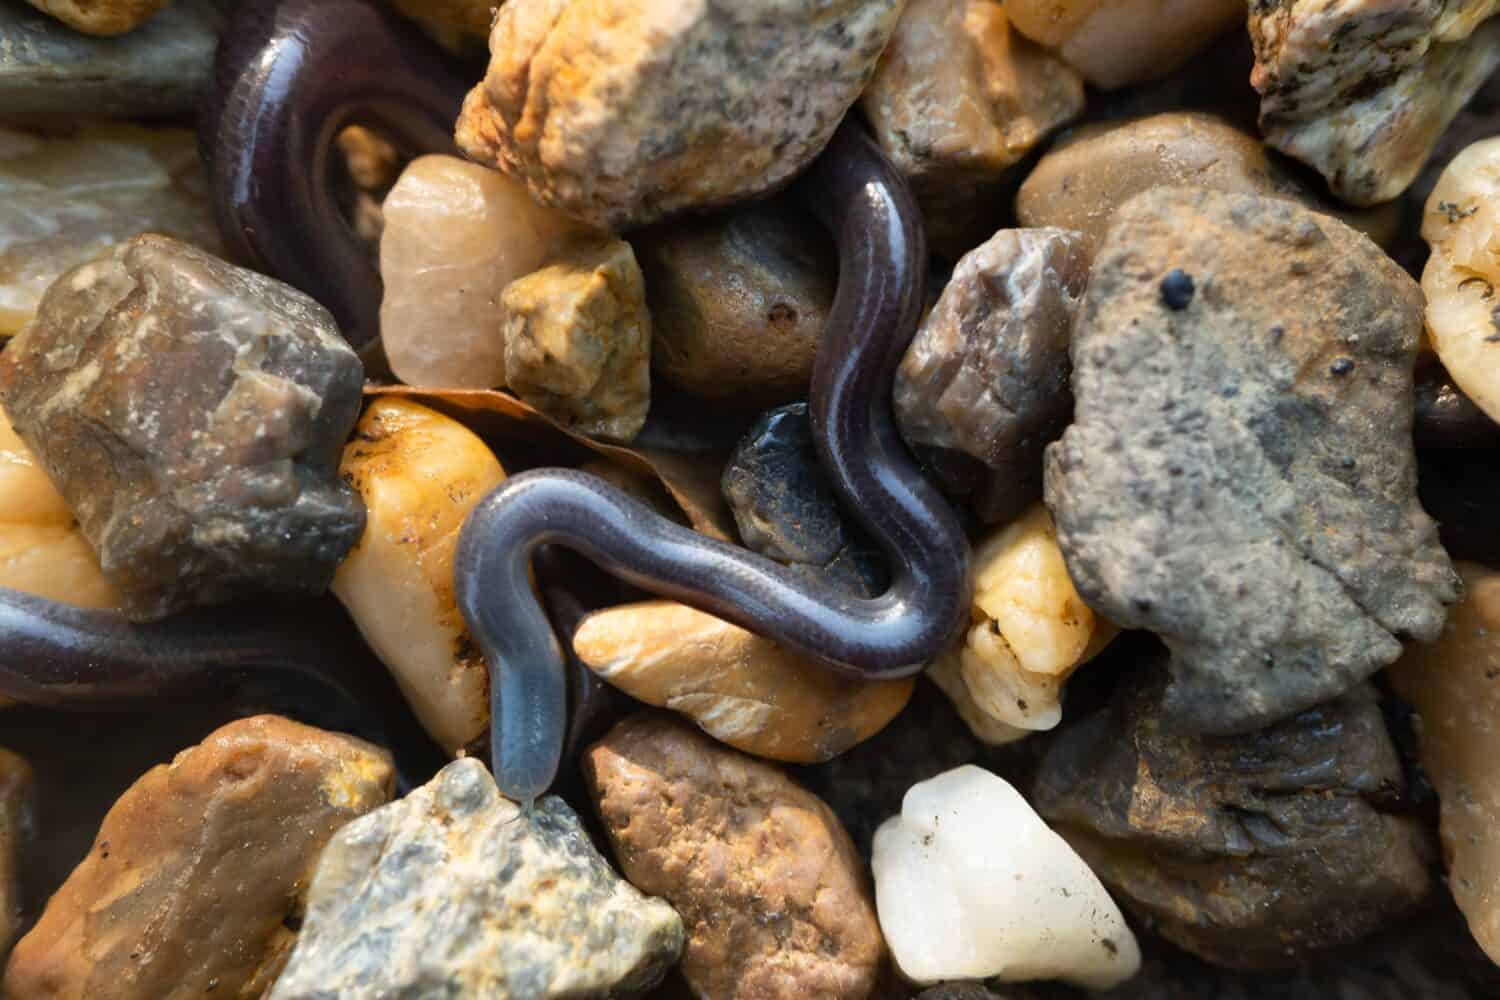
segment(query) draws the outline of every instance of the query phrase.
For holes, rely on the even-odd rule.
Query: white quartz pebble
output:
[[[997,977],[1005,981],[1060,979],[1091,989],[1107,989],[1132,976],[1141,965],[1138,946],[1120,911],[1092,871],[1062,838],[1052,831],[1009,783],[981,768],[967,764],[915,785],[905,795],[901,814],[885,822],[876,833],[872,850],[878,914],[885,938],[902,973],[918,983]]]

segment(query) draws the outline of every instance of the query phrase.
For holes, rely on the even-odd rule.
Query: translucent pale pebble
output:
[[[1462,390],[1493,419],[1500,420],[1500,136],[1472,144],[1450,162],[1426,203],[1421,234],[1433,249],[1421,279],[1426,302],[1426,326],[1430,341],[1446,368]]]
[[[1071,847],[1045,824],[1009,783],[981,768],[967,764],[915,785],[904,796],[901,815],[886,821],[875,834],[872,858],[880,926],[901,973],[919,983],[996,977],[1008,982],[1058,978],[1089,989],[1109,989],[1133,975],[1141,965],[1138,943],[1103,885]]]
[[[384,231],[379,252],[384,289],[379,321],[385,350],[394,374],[408,384],[433,387],[491,388],[505,385],[502,293],[510,282],[541,267],[565,239],[582,231],[576,222],[533,202],[523,186],[492,169],[449,156],[428,155],[409,163],[383,203]]]

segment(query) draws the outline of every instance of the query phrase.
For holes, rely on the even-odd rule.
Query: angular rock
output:
[[[52,16],[78,31],[93,35],[108,36],[122,34],[138,27],[168,3],[167,0],[67,0],[26,0],[34,7]]]
[[[794,763],[818,763],[833,758],[875,734],[905,707],[915,684],[911,679],[875,683],[836,675],[811,658],[706,613],[672,601],[649,601],[598,611],[584,619],[573,636],[573,648],[581,660],[599,676],[637,700],[686,715],[711,737],[752,755]]]
[[[411,161],[382,204],[384,227],[380,247],[380,268],[384,289],[380,313],[382,342],[393,371],[406,384],[455,388],[492,388],[505,385],[504,315],[499,300],[508,283],[537,269],[578,228],[558,214],[535,204],[520,185],[497,172],[450,156],[430,155]]]
[[[657,376],[697,396],[752,406],[771,406],[806,398],[816,353],[835,292],[837,261],[830,241],[807,210],[785,196],[705,216],[684,218],[631,235],[644,274],[653,325],[653,364]]]
[[[730,456],[722,475],[722,488],[746,547],[788,565],[811,578],[826,578],[855,595],[872,598],[886,590],[888,576],[883,556],[859,527],[846,524],[828,478],[818,462],[806,403],[793,403],[767,412],[752,426]]]
[[[1105,90],[1170,74],[1218,36],[1240,24],[1245,14],[1244,0],[1006,0],[1007,12],[1018,30],[1043,45],[1054,49],[1092,84]]]
[[[677,723],[641,715],[618,724],[581,761],[585,777],[625,876],[641,891],[666,898],[682,916],[689,935],[680,968],[697,996],[733,998],[864,998],[874,986],[884,950],[874,908],[854,846],[826,805],[770,766],[723,748]]]
[[[22,757],[0,747],[0,969],[4,969],[5,961],[21,925],[22,917],[19,878],[21,846],[28,832],[29,817],[28,800],[32,778],[31,768]]]
[[[486,736],[489,719],[488,672],[482,652],[472,640],[456,603],[453,565],[460,530],[469,511],[505,478],[504,468],[485,444],[459,422],[409,400],[385,396],[369,403],[344,451],[338,474],[362,497],[368,514],[363,535],[335,573],[332,588],[373,650],[388,667],[426,732],[449,753],[455,753]]]
[[[112,256],[66,272],[47,292],[32,323],[0,354],[0,396],[22,439],[32,447],[80,522],[127,614],[135,620],[157,619],[189,605],[222,602],[267,591],[321,593],[364,526],[363,505],[335,475],[338,452],[358,413],[363,368],[325,309],[295,289],[165,237],[144,234],[120,246]]]
[[[953,450],[979,463],[984,471],[965,477],[944,476],[945,463],[941,458],[931,464],[949,492],[970,495],[971,504],[984,522],[1008,522],[1041,496],[1042,451],[1066,427],[1073,405],[1068,385],[1071,326],[1088,279],[1088,259],[1082,235],[1060,229],[1003,230],[963,257],[912,341],[896,374],[893,397],[897,425],[904,439],[920,455]]]
[[[910,0],[860,102],[879,144],[911,183],[924,213],[931,244],[946,256],[957,257],[995,230],[987,213],[979,210],[988,192],[1006,180],[1010,169],[1050,133],[1084,110],[1084,83],[1067,64],[1014,31],[1006,17],[1007,6],[995,0]]]
[[[260,716],[232,722],[139,779],[111,808],[90,851],[50,901],[38,924],[17,944],[0,986],[0,994],[15,1000],[130,1000],[147,997],[177,1000],[207,996],[259,996],[274,977],[295,934],[286,921],[296,915],[319,851],[339,827],[388,800],[395,781],[390,758],[383,750],[351,737],[325,732],[274,716]]]
[[[1070,575],[1086,602],[1117,625],[1157,631],[1172,651],[1173,682],[1165,694],[1168,719],[1196,731],[1229,732],[1255,729],[1348,690],[1400,655],[1400,637],[1434,640],[1459,589],[1456,575],[1415,495],[1415,465],[1410,445],[1413,361],[1420,333],[1421,297],[1416,285],[1370,242],[1340,223],[1285,201],[1169,187],[1142,194],[1121,209],[1093,269],[1073,342],[1075,422],[1047,454],[1046,492]]]
[[[311,883],[303,931],[268,1000],[450,997],[537,998],[632,995],[655,986],[675,962],[683,943],[683,923],[667,903],[646,897],[617,876],[594,848],[574,812],[556,796],[542,799],[528,812],[501,796],[483,763],[468,757],[447,765],[428,784],[342,828],[325,848]]]
[[[1140,965],[1140,949],[1117,906],[1092,872],[1063,839],[1047,827],[1010,783],[977,766],[965,765],[913,786],[905,795],[901,814],[889,820],[876,832],[872,862],[882,930],[901,972],[919,983],[996,977],[1005,982],[1057,978],[1093,989],[1107,989],[1132,976]]]
[[[568,244],[549,265],[511,282],[503,293],[506,382],[519,397],[578,433],[629,442],[644,425],[650,401],[650,357],[651,319],[646,307],[644,281],[629,243],[615,239]]]
[[[684,210],[716,208],[782,187],[819,153],[868,80],[901,12],[902,0],[852,0],[833,6],[813,0],[744,0],[730,5],[674,0],[513,0],[501,7],[490,36],[491,61],[485,78],[469,95],[457,124],[456,141],[466,154],[523,180],[537,199],[600,228],[620,230]]]
[[[1458,565],[1465,585],[1465,599],[1453,610],[1447,629],[1438,641],[1426,647],[1414,647],[1389,671],[1393,687],[1418,713],[1422,765],[1438,794],[1441,805],[1441,828],[1449,887],[1472,932],[1489,957],[1500,965],[1500,789],[1494,779],[1494,762],[1500,750],[1500,573],[1471,562]]]
[[[39,12],[15,3],[0,4],[0,107],[9,115],[60,117],[65,120],[78,116],[128,118],[190,114],[211,78],[214,54],[229,4],[224,0],[176,0],[139,28],[120,38],[101,38],[85,36]],[[60,7],[69,0],[49,0]]]
[[[1032,799],[1041,814],[1072,844],[1123,904],[1176,945],[1216,963],[1243,970],[1294,966],[1319,950],[1356,940],[1412,911],[1430,890],[1429,847],[1422,824],[1413,817],[1392,814],[1406,783],[1373,689],[1368,685],[1258,732],[1239,737],[1193,737],[1182,733],[1160,709],[1160,683],[1143,675],[1117,691],[1108,708],[1064,729],[1047,750]]]
[[[1341,4],[1317,0],[1268,0],[1252,5],[1249,26],[1257,57],[1251,81],[1261,95],[1261,128],[1268,144],[1318,169],[1338,197],[1355,205],[1369,205],[1394,199],[1417,177],[1444,129],[1500,63],[1500,20],[1485,21],[1500,11],[1498,0],[1352,0]]]
[[[45,290],[63,272],[103,255],[128,238],[147,231],[175,237],[215,253],[220,246],[193,133],[180,129],[151,129],[119,124],[87,126],[65,138],[47,138],[0,129],[0,335],[16,334],[31,318]]]

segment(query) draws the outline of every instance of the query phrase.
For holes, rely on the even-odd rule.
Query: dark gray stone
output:
[[[364,528],[364,509],[357,495],[336,477],[338,457],[360,407],[363,368],[325,309],[296,289],[166,237],[144,234],[120,246],[113,255],[66,272],[48,289],[33,320],[0,355],[0,401],[74,512],[132,619],[153,620],[189,605],[219,603],[268,590],[294,594],[321,593]]]

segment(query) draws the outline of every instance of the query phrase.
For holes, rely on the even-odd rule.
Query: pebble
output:
[[[581,767],[625,878],[643,892],[666,898],[682,916],[688,935],[680,969],[697,997],[791,1000],[814,996],[852,1000],[867,997],[876,984],[884,949],[869,887],[853,845],[828,806],[773,767],[720,746],[679,724],[647,714],[624,720],[586,753]]]
[[[1003,981],[1060,979],[1091,989],[1109,989],[1133,975],[1140,966],[1140,950],[1118,907],[1082,859],[1042,821],[1012,785],[980,767],[966,764],[913,786],[904,796],[901,813],[884,823],[875,836],[872,862],[881,926],[901,973],[919,983],[996,977]]]
[[[149,129],[129,124],[88,125],[66,137],[50,138],[0,128],[0,336],[15,334],[31,319],[44,292],[63,272],[101,256],[143,230],[170,235],[215,253],[220,247],[193,133],[180,129]]]
[[[1457,577],[1415,495],[1415,463],[1410,444],[1413,360],[1421,333],[1421,290],[1373,244],[1337,221],[1282,200],[1167,187],[1138,196],[1122,208],[1095,262],[1073,340],[1075,422],[1047,454],[1046,493],[1071,578],[1088,605],[1123,627],[1155,630],[1173,652],[1166,710],[1172,723],[1196,731],[1239,732],[1257,728],[1346,691],[1399,656],[1402,637],[1434,640],[1458,591]],[[1193,277],[1198,290],[1188,308],[1174,312],[1161,300],[1160,283],[1175,268]]]
[[[602,0],[590,4],[561,0],[512,0],[500,8],[490,39],[491,59],[485,79],[470,92],[457,125],[456,142],[467,155],[522,179],[536,198],[598,228],[618,230],[657,220],[672,213],[718,207],[781,188],[819,153],[868,80],[901,12],[902,0],[851,0],[831,6],[821,0],[748,0],[728,5],[667,0]]]
[[[0,747],[0,971],[3,967],[22,924],[22,906],[19,877],[22,847],[30,828],[29,799],[33,773],[24,758]]]
[[[64,273],[46,292],[34,320],[0,354],[0,396],[22,439],[33,449],[80,522],[128,616],[145,622],[194,604],[220,603],[271,589],[291,594],[321,593],[364,526],[359,498],[335,476],[338,452],[358,413],[363,368],[325,309],[293,288],[163,236],[141,235],[120,246],[111,256]]]
[[[1043,45],[1052,48],[1096,87],[1108,90],[1170,74],[1222,34],[1242,23],[1246,13],[1244,0],[1006,0],[1006,9],[1017,30]]]
[[[861,597],[875,597],[886,590],[888,578],[883,556],[859,528],[846,525],[830,481],[818,461],[806,403],[794,403],[768,411],[752,426],[730,456],[722,475],[722,488],[744,543],[751,550],[789,565],[810,578],[830,580],[844,590]]]
[[[527,811],[501,796],[484,765],[470,757],[447,764],[430,782],[402,798],[344,826],[323,851],[309,889],[306,914],[297,944],[267,1000],[306,1000],[441,997],[562,998],[635,995],[656,985],[675,962],[685,940],[682,921],[667,903],[645,897],[615,873],[595,849],[575,813],[559,798],[548,796]]]
[[[27,0],[31,5],[76,30],[90,35],[109,36],[123,34],[137,28],[167,4],[169,0],[69,0]]]
[[[383,750],[351,737],[320,731],[276,716],[258,716],[230,723],[141,777],[110,809],[88,854],[52,898],[38,923],[16,946],[0,986],[0,993],[12,1000],[126,1000],[215,996],[259,996],[273,979],[293,941],[302,896],[319,852],[339,827],[389,800],[395,780],[390,758]]]
[[[1468,146],[1450,163],[1427,200],[1422,223],[1422,237],[1433,249],[1420,279],[1426,300],[1426,317],[1429,339],[1448,373],[1468,397],[1493,419],[1500,420],[1500,321],[1500,302],[1495,289],[1500,283],[1500,138],[1492,138]]]
[[[1430,0],[1393,4],[1383,0],[1356,0],[1331,4],[1313,0],[1282,0],[1274,4],[1252,4],[1249,25],[1257,56],[1251,82],[1261,95],[1261,128],[1269,145],[1317,169],[1337,196],[1354,205],[1370,205],[1394,199],[1417,178],[1443,131],[1500,63],[1500,18],[1490,17],[1500,11],[1494,0]]]
[[[1070,330],[1088,279],[1088,257],[1081,234],[1055,229],[1003,230],[962,258],[908,348],[896,375],[893,398],[897,426],[904,440],[921,456],[936,451],[957,451],[980,464],[982,473],[944,479],[942,461],[932,463],[946,489],[967,499],[985,523],[1007,523],[1041,496],[1042,453],[1046,445],[1060,435],[1072,413],[1072,397],[1068,387]]]
[[[537,269],[579,228],[561,216],[534,203],[521,185],[498,172],[451,156],[431,155],[417,158],[408,165],[382,204],[384,229],[380,244],[380,268],[384,289],[380,312],[382,341],[393,372],[407,384],[441,388],[495,388],[506,383],[504,324],[501,296],[509,283]]]
[[[644,230],[631,236],[644,275],[653,325],[653,366],[660,379],[701,398],[745,406],[768,407],[807,398],[816,353],[834,297],[838,261],[830,240],[807,211],[789,197],[780,197],[702,216],[689,216]]]
[[[874,735],[906,706],[915,684],[911,679],[873,683],[839,676],[811,658],[706,613],[673,601],[648,601],[598,611],[583,620],[573,638],[573,650],[593,672],[637,700],[683,714],[713,738],[755,756],[793,763],[817,763],[833,758]]]
[[[176,0],[128,35],[114,38],[89,37],[17,2],[0,4],[0,106],[6,114],[69,121],[79,116],[121,118],[187,116],[196,111],[200,93],[211,79],[214,55],[229,5],[225,0]],[[103,5],[71,0],[47,0],[51,4],[79,9],[124,6],[124,2]]]
[[[571,243],[548,265],[509,284],[502,294],[506,382],[522,400],[576,432],[628,443],[644,425],[650,402],[651,318],[646,306],[644,280],[630,245],[620,239]]]
[[[1495,779],[1495,762],[1500,751],[1500,599],[1500,572],[1472,563],[1460,563],[1466,597],[1453,610],[1443,636],[1430,646],[1414,647],[1388,672],[1394,688],[1417,711],[1421,763],[1437,792],[1441,806],[1441,831],[1450,889],[1475,938],[1494,962],[1500,963],[1500,805],[1500,784]]]
[[[1032,801],[1130,910],[1174,944],[1217,964],[1240,969],[1293,968],[1323,949],[1350,943],[1413,912],[1430,890],[1428,838],[1418,818],[1396,814],[1406,782],[1374,689],[1368,684],[1268,728],[1237,737],[1193,737],[1182,732],[1161,709],[1161,683],[1148,671],[1133,675],[1103,710],[1063,728],[1043,758]]]
[[[953,259],[993,233],[992,216],[980,208],[993,189],[1009,181],[1012,168],[1051,133],[1084,111],[1084,82],[1066,63],[1011,29],[1006,6],[993,0],[909,0],[893,37],[860,101],[875,138],[898,169],[910,180],[922,208],[932,247]]]
[[[453,564],[460,530],[469,511],[505,478],[504,469],[487,446],[461,423],[412,401],[383,396],[369,403],[344,451],[338,474],[363,499],[367,512],[364,534],[334,575],[332,591],[345,606],[368,643],[392,673],[419,721],[433,739],[451,755],[488,737],[488,673],[483,653],[472,641],[456,603]]]

